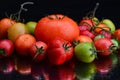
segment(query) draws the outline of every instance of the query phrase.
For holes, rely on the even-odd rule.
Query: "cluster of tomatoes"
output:
[[[119,49],[120,33],[120,29],[115,30],[115,26],[113,22],[109,19],[104,19],[101,21],[97,20],[99,19],[95,17],[89,18],[83,18],[78,25],[75,21],[68,17],[64,15],[60,14],[51,14],[53,15],[46,16],[40,19],[38,22],[32,21],[26,22],[28,23],[17,22],[9,18],[4,18],[0,20],[0,58],[2,58],[12,56],[13,52],[14,53],[20,56],[31,56],[31,58],[35,61],[41,61],[47,58],[51,63],[56,65],[60,65],[73,58],[73,56],[80,61],[87,63],[94,61],[97,56],[97,55],[106,56],[107,56],[115,52]]]

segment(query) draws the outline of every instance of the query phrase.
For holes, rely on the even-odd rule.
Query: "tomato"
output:
[[[16,23],[15,21],[9,18],[4,18],[0,20],[0,39],[6,39],[7,37],[7,31],[12,25]]]
[[[102,32],[101,30],[99,34],[103,35],[106,39],[107,38],[111,39],[113,36],[110,32],[102,30]]]
[[[19,23],[16,23],[9,28],[8,31],[8,39],[12,40],[14,43],[16,39],[19,35],[23,34],[28,33],[28,32],[24,23],[17,22]]]
[[[67,61],[71,59],[73,55],[73,47],[71,43],[70,42],[63,39],[59,37],[57,37],[55,38],[49,42],[48,47],[48,51],[47,49],[49,61],[53,64],[58,65],[62,64]]]
[[[21,56],[28,56],[29,52],[29,49],[36,41],[35,37],[30,34],[23,34],[19,36],[15,41],[15,48],[17,53]]]
[[[44,42],[47,43],[52,39],[56,37],[60,37],[68,41],[71,41],[78,36],[79,36],[79,30],[78,26],[76,22],[70,18],[64,15],[58,14],[54,14],[52,15],[46,16],[39,20],[39,23],[38,21],[37,25],[35,29],[35,33],[34,31],[36,39]]]
[[[37,24],[38,23],[34,21],[30,21],[26,23],[26,27],[27,27],[29,33],[33,35],[34,35],[34,31]]]
[[[105,56],[107,56],[113,52],[112,49],[112,43],[111,39],[105,38],[100,38],[96,40],[95,39],[94,44],[95,46],[98,51],[99,51],[98,54]],[[114,48],[114,47],[113,46],[113,48]]]
[[[95,27],[94,32],[99,33],[103,30],[107,31],[111,30],[110,29],[107,25],[103,23],[100,23]]]
[[[73,40],[73,45],[75,46],[80,43],[84,42],[88,42],[92,43],[93,42],[91,38],[85,35],[79,35],[78,37]]]
[[[118,29],[114,31],[113,35],[120,41],[120,29]]]
[[[43,60],[46,56],[46,51],[48,47],[47,44],[41,41],[39,41],[35,42],[30,48],[29,51],[30,55],[33,59],[35,61],[39,61]]]
[[[93,25],[92,20],[93,19],[82,19],[79,24],[79,25],[84,26],[88,27],[87,28],[87,30],[90,30]]]
[[[0,57],[8,57],[12,55],[14,51],[14,45],[12,41],[10,40],[4,39],[0,41]]]
[[[107,19],[103,19],[102,22],[103,23],[107,25],[110,29],[110,32],[113,33],[114,33],[114,32],[116,29],[115,24],[111,21],[113,20]]]
[[[82,62],[89,63],[93,61],[94,61],[95,57],[96,57],[95,48],[93,44],[89,42],[81,42],[83,43],[79,43],[79,44],[75,46],[74,51],[76,59]]]

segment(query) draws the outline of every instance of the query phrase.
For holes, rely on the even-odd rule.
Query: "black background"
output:
[[[22,16],[20,17],[25,19],[25,21],[35,20],[33,21],[38,21],[40,18],[45,16],[49,14],[56,13],[60,13],[66,15],[70,17],[76,21],[78,22],[85,16],[86,16],[87,13],[93,10],[97,2],[101,3],[100,4],[96,12],[96,17],[101,20],[101,19],[106,18],[108,18],[112,20],[115,24],[118,29],[120,26],[120,4],[119,0],[5,0],[1,0],[0,3],[0,19],[7,16],[4,14],[7,13],[8,15],[18,12],[19,9],[21,4],[25,2],[30,2],[30,1],[34,2],[34,5],[26,5],[23,7],[28,9],[28,11],[27,12],[23,11],[21,15]]]

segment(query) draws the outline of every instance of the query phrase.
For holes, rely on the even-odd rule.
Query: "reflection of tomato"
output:
[[[36,41],[35,37],[30,34],[23,34],[21,35],[17,38],[15,42],[15,46],[17,53],[21,56],[27,56],[29,51],[29,49]]]
[[[46,68],[49,66],[45,65],[44,61],[43,63],[41,62],[39,63],[33,63],[31,68],[31,72],[32,76],[35,80],[51,80],[49,78],[49,74]]]
[[[1,59],[0,62],[0,71],[1,71],[6,74],[11,73],[14,69],[14,61],[10,58],[3,58],[5,59]]]
[[[96,66],[92,63],[84,63],[76,62],[75,71],[76,76],[77,80],[91,80],[94,76],[96,72]]]
[[[52,66],[50,69],[50,80],[75,80],[75,76],[76,77],[74,73],[74,68],[76,68],[72,66],[73,64],[71,66],[71,63],[67,63],[59,66]]]
[[[25,75],[31,74],[31,60],[27,58],[18,58],[18,56],[15,60],[15,70],[20,73],[20,74]]]
[[[106,56],[102,57],[104,56],[99,56],[98,59],[96,59],[94,63],[95,63],[96,67],[98,72],[102,74],[106,74],[111,70],[112,64],[112,59],[108,56]]]
[[[37,40],[40,40],[47,43],[50,42],[48,41],[56,37],[60,37],[68,41],[71,41],[79,35],[79,29],[77,23],[68,17],[64,15],[58,14],[52,14],[54,15],[50,15],[43,18],[39,20],[35,29],[35,33],[34,33]]]

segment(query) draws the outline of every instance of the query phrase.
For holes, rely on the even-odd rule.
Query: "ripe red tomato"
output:
[[[98,54],[105,56],[106,56],[112,53],[112,49],[111,51],[112,47],[111,48],[112,44],[112,41],[110,39],[106,38],[100,38],[96,40],[95,39],[94,44],[95,46],[98,51],[99,51]]]
[[[0,39],[6,39],[7,37],[7,31],[12,25],[16,23],[15,21],[9,18],[3,18],[2,20],[1,18],[0,25]]]
[[[120,40],[120,29],[118,29],[114,31],[113,35],[119,40]]]
[[[5,39],[3,40],[1,40],[0,43],[0,57],[7,57],[11,56],[14,51],[14,45],[12,41]]]
[[[36,39],[44,42],[47,43],[52,39],[56,37],[60,37],[68,41],[71,41],[78,36],[79,36],[79,29],[77,23],[70,18],[64,15],[58,14],[54,14],[52,15],[46,16],[43,18],[38,21],[40,22],[38,22],[34,32]]]
[[[73,47],[71,43],[61,38],[57,37],[55,38],[49,42],[48,47],[48,51],[47,49],[48,54],[48,58],[52,64],[58,65],[62,64],[67,61],[71,59],[73,55]]]
[[[46,51],[48,47],[47,44],[41,41],[39,41],[35,42],[30,48],[29,51],[30,55],[33,59],[35,61],[39,61],[43,60],[46,56]]]

